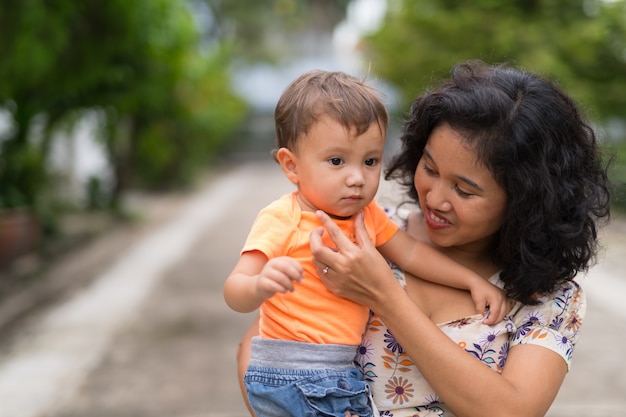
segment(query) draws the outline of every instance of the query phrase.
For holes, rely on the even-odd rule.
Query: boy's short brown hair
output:
[[[388,115],[379,91],[362,80],[343,72],[335,71],[312,70],[303,74],[290,83],[281,96],[277,104],[275,111],[276,144],[278,149],[282,147],[294,150],[298,139],[307,134],[311,126],[323,115],[329,116],[340,123],[347,129],[356,129],[357,136],[368,130],[372,123],[377,123],[382,133],[386,134],[388,122]]]

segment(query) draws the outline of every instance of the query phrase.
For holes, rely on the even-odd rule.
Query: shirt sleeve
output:
[[[375,241],[374,239],[375,246],[379,246],[385,243],[391,239],[399,229],[398,225],[391,219],[389,213],[375,202],[371,202],[366,208],[365,219],[366,227],[370,228],[368,224],[370,221],[375,235]]]
[[[512,317],[512,322],[515,327],[511,333],[511,347],[524,344],[530,344],[545,347],[559,354],[565,361],[569,371],[574,350],[580,333],[580,329],[586,312],[586,296],[581,286],[576,281],[568,281],[552,294],[548,295],[541,295],[538,299],[539,303],[535,305],[522,306]]]
[[[243,248],[241,254],[252,251],[259,251],[263,253],[270,259],[284,254],[289,243],[293,235],[295,228],[294,220],[290,214],[288,206],[283,198],[274,202],[260,211],[253,224]]]

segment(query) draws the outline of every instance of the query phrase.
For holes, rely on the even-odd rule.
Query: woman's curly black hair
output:
[[[428,138],[435,127],[445,122],[461,135],[476,151],[480,163],[484,164],[507,195],[506,213],[493,254],[494,260],[500,268],[507,296],[526,304],[533,304],[537,293],[550,293],[560,284],[573,278],[581,271],[586,271],[595,259],[597,247],[597,221],[610,219],[610,187],[607,175],[608,162],[603,159],[594,131],[574,101],[555,84],[539,76],[504,65],[487,65],[478,61],[468,61],[455,67],[449,80],[420,96],[413,102],[402,136],[402,151],[392,159],[386,170],[386,179],[395,179],[405,186],[411,199],[417,201],[418,197],[414,182],[414,175]]]

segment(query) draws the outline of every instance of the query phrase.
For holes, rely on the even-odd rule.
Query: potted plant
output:
[[[0,141],[0,268],[7,267],[18,257],[35,249],[41,239],[41,228],[37,213],[42,193],[46,183],[45,166],[45,158],[38,149],[26,140],[17,135]]]

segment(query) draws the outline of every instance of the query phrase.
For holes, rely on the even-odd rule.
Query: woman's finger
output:
[[[323,273],[324,275],[324,268],[328,266],[328,264],[322,262],[314,257],[313,260],[313,264],[316,269],[317,273],[321,276]]]
[[[364,218],[364,214],[361,210],[357,215],[355,219],[355,232],[357,247],[364,248],[367,244],[371,243],[369,236],[365,227]]]
[[[317,210],[316,214],[322,223],[325,229],[329,235],[331,239],[335,244],[339,252],[346,250],[353,246],[353,244],[350,240],[332,220],[327,214],[320,210]]]
[[[327,265],[333,262],[333,256],[337,255],[332,249],[325,246],[322,240],[322,236],[324,229],[320,227],[312,232],[310,236],[310,246],[313,257],[314,263],[319,272]]]

